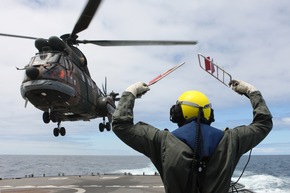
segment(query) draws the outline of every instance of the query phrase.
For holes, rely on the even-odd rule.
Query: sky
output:
[[[286,0],[246,0],[242,1],[234,0],[181,0],[177,1],[171,0],[162,1],[150,0],[104,0],[87,30],[79,33],[79,39],[120,40],[198,40],[198,44],[194,46],[158,46],[104,47],[86,44],[78,46],[86,56],[92,78],[101,88],[106,76],[108,81],[108,91],[114,91],[121,94],[128,86],[139,81],[146,82],[177,64],[185,62],[183,66],[151,87],[150,91],[140,99],[136,100],[134,111],[134,122],[144,121],[160,129],[168,128],[171,132],[178,127],[169,120],[169,109],[183,92],[189,90],[199,90],[208,96],[215,112],[215,121],[212,126],[222,129],[251,124],[252,118],[252,108],[248,99],[239,95],[212,77],[201,69],[198,62],[198,53],[211,57],[221,67],[231,74],[234,79],[243,80],[255,86],[263,95],[273,116],[274,127],[270,134],[253,151],[254,155],[271,155],[290,154],[290,78],[289,74],[290,66],[289,60],[290,48],[290,2]],[[100,133],[98,128],[101,118],[85,122],[62,122],[62,126],[66,128],[67,134],[63,137],[53,137],[53,130],[55,123],[44,124],[42,120],[42,112],[29,103],[24,109],[25,102],[20,93],[20,86],[24,76],[24,71],[17,71],[15,67],[24,67],[37,52],[33,40],[4,37],[0,37],[1,60],[0,65],[0,103],[1,107],[0,118],[0,154],[67,155],[140,155],[118,139],[112,131]],[[83,0],[2,0],[0,10],[0,33],[4,33],[47,38],[51,36],[59,36],[71,32],[87,1]]]

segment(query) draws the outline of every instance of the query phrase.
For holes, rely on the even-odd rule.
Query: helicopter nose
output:
[[[36,79],[39,75],[39,70],[37,68],[33,67],[29,67],[27,68],[26,69],[26,75],[31,79]]]

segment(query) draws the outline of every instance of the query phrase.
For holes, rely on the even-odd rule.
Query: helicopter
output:
[[[88,0],[88,1],[71,33],[60,36],[60,38],[56,36],[52,36],[47,39],[20,35],[0,33],[0,36],[4,36],[8,37],[30,39],[35,41],[35,46],[38,51],[31,59],[29,63],[23,68],[17,68],[17,70],[24,70],[25,74],[20,88],[22,97],[25,99],[25,108],[28,101],[43,112],[42,118],[44,123],[48,124],[51,121],[58,124],[53,130],[53,135],[56,137],[60,135],[65,137],[66,133],[66,129],[61,126],[61,122],[68,121],[89,121],[96,118],[103,118],[103,120],[99,125],[100,133],[105,130],[110,131],[111,129],[112,116],[116,108],[115,102],[118,101],[118,94],[113,91],[107,94],[107,79],[105,79],[105,85],[100,89],[92,78],[89,71],[86,56],[76,47],[80,44],[94,44],[100,46],[124,46],[179,45],[195,45],[198,41],[186,41],[126,40],[78,40],[78,33],[87,29],[101,3],[101,0]],[[106,123],[106,117],[108,120]]]

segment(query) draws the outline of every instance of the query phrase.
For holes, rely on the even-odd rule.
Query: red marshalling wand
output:
[[[159,75],[150,81],[147,85],[150,86],[154,84],[171,73],[186,63],[184,62],[180,64],[173,67],[162,74]]]

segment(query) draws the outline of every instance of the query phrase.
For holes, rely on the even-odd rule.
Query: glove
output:
[[[238,80],[232,80],[231,82],[230,80],[229,86],[231,86],[234,91],[242,95],[244,94],[245,95],[248,97],[251,92],[257,91],[257,89],[252,85],[244,81]]]
[[[125,90],[129,92],[130,92],[137,98],[142,98],[140,97],[146,93],[146,92],[150,90],[150,89],[146,83],[140,82],[138,82],[130,86]]]

